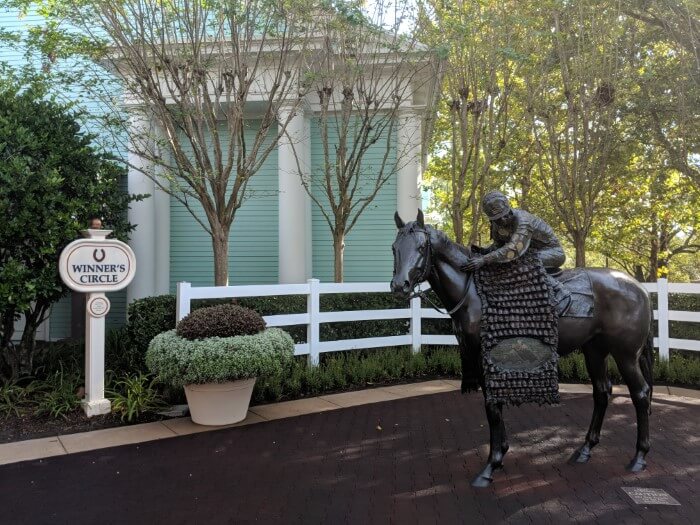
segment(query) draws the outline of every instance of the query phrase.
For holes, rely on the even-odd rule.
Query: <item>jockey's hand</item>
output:
[[[470,258],[467,263],[461,266],[461,270],[465,272],[473,272],[481,268],[485,264],[484,257],[476,255]]]

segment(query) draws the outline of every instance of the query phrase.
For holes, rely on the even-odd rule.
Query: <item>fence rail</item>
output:
[[[410,346],[414,352],[419,352],[422,345],[458,345],[454,335],[432,335],[422,334],[422,319],[450,318],[430,308],[422,308],[420,297],[412,299],[408,308],[394,309],[328,312],[320,312],[320,297],[325,294],[348,293],[390,292],[389,283],[322,283],[314,278],[303,284],[254,285],[219,287],[193,287],[189,282],[180,282],[177,286],[177,321],[189,314],[191,300],[272,296],[303,295],[307,297],[307,313],[264,316],[268,326],[277,327],[307,325],[307,342],[296,344],[295,355],[308,355],[311,364],[318,365],[320,353],[349,350],[396,346]],[[656,283],[641,283],[649,292],[658,294],[658,307],[653,316],[658,320],[658,333],[653,342],[659,349],[661,359],[668,360],[670,348],[696,351],[700,351],[700,341],[669,338],[669,321],[676,321],[700,323],[700,312],[691,312],[668,310],[668,293],[700,294],[700,284],[669,283],[663,278]],[[330,341],[320,341],[320,325],[324,323],[406,319],[410,322],[408,333],[404,335]]]

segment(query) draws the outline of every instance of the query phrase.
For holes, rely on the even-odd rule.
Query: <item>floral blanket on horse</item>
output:
[[[539,258],[533,255],[527,254],[508,263],[487,265],[475,273],[476,287],[482,303],[481,348],[481,363],[485,378],[485,393],[487,403],[500,403],[515,405],[527,402],[535,402],[539,404],[559,402],[557,365],[558,325],[552,291],[544,268]]]

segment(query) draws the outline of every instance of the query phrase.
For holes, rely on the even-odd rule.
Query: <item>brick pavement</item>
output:
[[[505,465],[490,488],[475,490],[468,483],[486,461],[488,433],[480,395],[451,392],[366,405],[156,441],[0,466],[0,506],[3,523],[334,523],[667,523],[698,523],[700,519],[700,492],[696,478],[700,469],[700,404],[666,396],[654,402],[652,417],[652,448],[645,473],[628,474],[623,467],[633,454],[635,435],[633,408],[626,396],[615,396],[607,414],[602,440],[588,465],[569,465],[565,461],[581,441],[589,422],[592,402],[590,394],[564,394],[561,407],[526,406],[505,411],[511,446]],[[662,488],[679,501],[681,506],[643,506],[634,504],[621,486]]]

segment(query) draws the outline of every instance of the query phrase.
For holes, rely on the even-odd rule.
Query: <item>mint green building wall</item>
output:
[[[396,232],[393,216],[396,209],[397,198],[396,189],[396,177],[392,176],[384,185],[373,201],[363,213],[346,240],[344,259],[344,281],[349,282],[373,282],[390,281],[393,273],[393,259],[391,248]],[[317,204],[312,203],[313,251],[313,276],[325,282],[334,282],[334,261],[332,237],[329,226]],[[323,180],[323,171],[324,157],[318,119],[311,119],[311,140],[312,176],[315,181]],[[370,174],[380,166],[386,150],[386,142],[378,141],[364,156],[364,172]],[[320,202],[328,202],[318,185],[314,184],[315,195]],[[394,140],[386,168],[387,170],[395,160],[396,150]]]
[[[237,212],[230,234],[229,255],[229,284],[274,284],[278,282],[278,160],[276,148],[267,158],[261,170],[251,178],[248,189],[251,195]],[[175,197],[171,197],[170,219],[171,223],[170,252],[170,273],[171,291],[174,292],[178,281],[187,281],[196,286],[210,286],[214,284],[213,250],[210,236]],[[246,139],[250,145],[259,126],[259,121],[250,121]],[[206,219],[199,204],[192,206],[206,225]],[[220,133],[227,133],[223,125]]]
[[[60,102],[77,102],[77,108],[86,110],[86,118],[82,120],[83,129],[89,132],[97,132],[96,122],[90,119],[90,115],[96,115],[105,111],[104,107],[96,100],[90,98],[77,84],[67,89],[63,85],[55,94]],[[50,320],[50,338],[55,339],[70,337],[71,310],[71,301],[70,296],[59,300],[52,308]],[[30,27],[43,25],[45,20],[33,10],[29,11],[27,15],[20,18],[17,10],[11,9],[1,9],[0,14],[0,28],[8,32],[24,32]],[[114,327],[123,324],[126,318],[126,290],[109,294],[111,308],[106,320],[108,327]],[[13,68],[18,69],[26,65],[28,60],[22,48],[0,44],[0,63],[4,63]],[[104,135],[97,138],[100,145],[108,148],[119,155],[123,154],[109,136]],[[80,66],[74,61],[64,61],[56,61],[53,67],[65,70],[70,70]],[[40,68],[40,61],[36,56],[28,58],[35,68]],[[114,90],[115,96],[119,92]],[[126,180],[123,185],[126,189]],[[101,74],[98,69],[96,74]],[[116,82],[114,86],[118,90]]]

